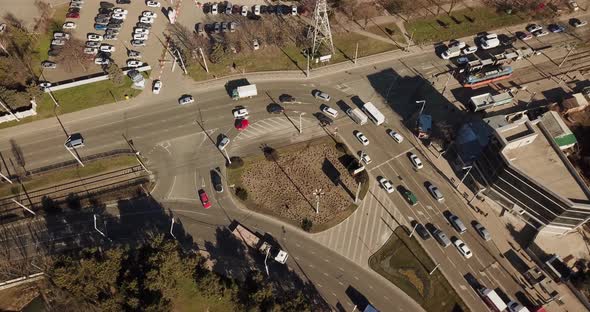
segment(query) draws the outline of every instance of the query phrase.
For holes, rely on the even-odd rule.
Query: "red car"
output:
[[[242,131],[246,129],[249,125],[249,121],[246,119],[236,119],[235,123],[235,127],[238,131]]]
[[[75,19],[80,17],[79,13],[74,12],[70,12],[66,14],[66,18],[75,18]]]
[[[211,207],[211,202],[210,204],[209,199],[207,193],[205,192],[206,191],[202,189],[198,191],[201,202],[204,208],[207,209]]]

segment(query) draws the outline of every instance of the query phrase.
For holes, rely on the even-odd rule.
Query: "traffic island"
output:
[[[419,244],[415,237],[409,237],[410,230],[400,225],[386,243],[374,254],[369,259],[369,266],[378,273],[394,284],[422,306],[427,311],[445,312],[456,311],[465,311],[469,310],[426,252]]]
[[[368,191],[368,174],[364,170],[352,175],[350,171],[357,166],[356,159],[346,148],[344,144],[338,143],[327,137],[315,140],[299,143],[278,149],[267,146],[261,147],[261,154],[241,159],[242,164],[230,165],[227,174],[230,184],[235,184],[234,193],[247,209],[273,216],[311,232],[319,232],[336,225],[350,216],[358,206],[354,203],[358,191],[359,196],[358,204]]]

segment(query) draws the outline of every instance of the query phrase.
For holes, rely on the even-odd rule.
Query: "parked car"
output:
[[[411,222],[412,228],[414,228],[416,232],[423,240],[427,240],[431,238],[431,235],[423,225],[415,220]]]
[[[576,28],[585,26],[587,25],[587,21],[578,19],[579,18],[573,18],[569,20],[569,24]]]
[[[493,34],[486,34],[486,35],[479,38],[479,43],[482,49],[489,49],[494,48],[500,45],[500,42],[498,38],[498,36],[499,35],[491,33]]]
[[[579,9],[579,7],[576,1],[574,0],[569,0],[568,3],[568,5],[572,11],[578,11]]]
[[[72,8],[76,8],[81,9],[83,5],[83,3],[75,2],[71,2],[69,7]]]
[[[315,90],[313,94],[314,97],[318,99],[324,100],[325,101],[329,101],[331,99],[329,94],[326,93],[319,90]]]
[[[369,155],[365,152],[363,151],[359,151],[358,153],[360,158],[362,162],[368,165],[369,164],[373,161],[372,160]]]
[[[477,52],[478,48],[475,46],[467,46],[461,50],[461,52],[463,55],[467,55],[472,54],[476,52]]]
[[[433,236],[435,239],[441,246],[446,248],[447,247],[452,244],[451,243],[451,242],[443,231],[439,229],[437,229],[432,232]]]
[[[218,149],[220,150],[224,150],[230,142],[230,140],[227,136],[223,136],[223,137],[220,141],[218,145]]]
[[[51,45],[57,46],[61,46],[65,45],[65,40],[59,39],[55,39],[51,41]]]
[[[83,52],[86,54],[92,55],[96,55],[98,53],[98,49],[97,48],[87,47],[85,48],[84,48]]]
[[[451,40],[448,46],[449,50],[451,48],[457,48],[462,49],[466,47],[466,43],[464,41],[456,40]]]
[[[229,28],[230,32],[234,32],[236,31],[238,23],[237,25],[237,23],[232,21],[232,22],[229,23]]]
[[[120,29],[122,28],[122,24],[116,23],[110,23],[103,29],[108,29],[106,28],[113,29]]]
[[[473,225],[476,231],[485,241],[489,241],[491,240],[491,236],[489,232],[483,225],[476,221],[475,222],[474,220]]]
[[[157,14],[151,11],[143,11],[142,14],[143,17],[149,17],[154,19],[157,18]]]
[[[221,31],[221,23],[219,22],[215,22],[213,26],[215,34],[216,33],[220,33]]]
[[[218,5],[217,3],[213,3],[210,8],[210,14],[215,15],[219,14],[218,13]]]
[[[62,29],[74,29],[78,26],[77,25],[75,22],[69,21],[70,22],[66,22],[62,25]]]
[[[466,233],[467,229],[463,223],[459,218],[459,217],[455,215],[449,211],[445,211],[444,213],[448,220],[455,230],[461,234]]]
[[[114,8],[113,11],[113,13],[121,14],[126,15],[128,14],[128,11],[124,9],[120,8]]]
[[[409,157],[413,165],[416,169],[421,169],[423,168],[423,164],[418,156],[411,152]]]
[[[221,31],[224,33],[228,31],[228,24],[230,23],[226,22],[222,22],[221,25]]]
[[[133,58],[141,58],[142,56],[140,52],[139,51],[131,50],[127,50],[128,52],[127,51],[127,56]]]
[[[232,111],[234,118],[239,119],[244,119],[248,117],[248,112],[246,108],[242,107],[238,107],[238,108]]]
[[[126,64],[128,68],[129,67],[134,68],[141,67],[143,64],[144,63],[138,60],[127,60]]]
[[[241,15],[243,16],[247,16],[248,14],[249,9],[248,8],[247,6],[242,6],[241,9]]]
[[[155,1],[148,0],[147,2],[146,0],[146,5],[149,7],[158,8],[156,7],[161,7],[161,4],[159,2]]]
[[[418,202],[418,200],[414,193],[409,190],[404,188],[401,192],[404,198],[410,205],[415,206]]]
[[[94,24],[94,29],[97,30],[106,30],[108,26],[109,25],[99,24]]]
[[[160,80],[154,80],[153,84],[152,89],[153,94],[159,94],[161,90],[162,86],[162,81]]]
[[[459,239],[455,239],[453,242],[453,243],[460,253],[467,259],[471,258],[472,257],[472,253],[470,249],[463,241]]]
[[[356,130],[354,134],[357,139],[363,146],[368,146],[370,142],[369,141],[367,137],[361,132]]]
[[[132,46],[137,47],[141,47],[146,45],[145,41],[143,40],[131,40],[131,42],[130,42]]]
[[[525,41],[529,40],[533,38],[533,35],[529,32],[517,32],[516,37],[517,35],[517,38],[523,41]]]
[[[388,133],[393,139],[395,141],[398,143],[402,143],[404,139],[402,135],[401,135],[395,131],[390,129],[388,129]]]
[[[105,32],[105,34],[118,35],[120,32],[120,30],[118,29],[107,29]]]
[[[149,35],[150,31],[151,30],[143,28],[139,28],[135,27],[133,33],[136,34],[140,34]]]
[[[267,106],[267,112],[274,114],[279,114],[284,112],[284,108],[278,104],[274,103],[272,103]]]
[[[144,23],[138,22],[136,25],[137,28],[151,29],[152,25],[148,23]]]
[[[90,41],[101,41],[103,40],[103,36],[99,34],[92,33],[88,33],[87,36],[87,40]]]
[[[292,104],[296,102],[296,98],[288,94],[281,94],[279,97],[279,101],[286,104]]]
[[[99,49],[99,50],[103,52],[107,52],[111,53],[115,51],[115,47],[109,44],[102,44]]]
[[[133,35],[133,39],[136,40],[141,40],[143,41],[148,40],[148,35],[146,34],[136,33],[134,34]]]
[[[292,5],[291,8],[291,15],[296,16],[298,14],[298,10],[296,5]]]
[[[540,25],[536,24],[532,23],[534,24],[528,24],[530,25],[526,26],[526,30],[531,33],[542,30],[544,28]]]
[[[394,191],[395,190],[391,181],[383,177],[382,176],[379,180],[379,182],[380,184],[387,193],[393,193]]]
[[[100,2],[100,6],[101,8],[112,9],[114,6],[115,5],[111,3],[106,1],[102,1]],[[118,0],[117,3],[119,3]]]
[[[71,18],[76,19],[80,17],[80,14],[75,12],[70,12],[66,14],[66,18]]]
[[[179,98],[179,104],[182,105],[190,104],[194,102],[194,100],[192,96],[190,95],[184,95]]]
[[[57,64],[55,62],[49,61],[44,61],[41,63],[41,67],[45,69],[53,69],[57,68]]]
[[[141,16],[139,20],[142,23],[146,23],[150,24],[154,23],[154,19],[151,17]]]
[[[116,40],[118,39],[118,35],[116,34],[105,34],[104,36],[104,40]]]
[[[111,15],[111,18],[119,20],[123,20],[126,19],[126,15],[125,14],[115,13]]]
[[[207,193],[206,194],[205,190],[202,189],[198,191],[200,201],[205,209],[209,209],[211,206],[211,202],[210,204],[209,199]]]
[[[100,47],[101,43],[97,41],[87,41],[85,44],[86,47],[91,48],[96,48],[98,49]]]
[[[70,39],[70,35],[66,33],[62,32],[56,32],[53,34],[53,38],[56,39],[68,40]]]
[[[257,16],[260,15],[260,5],[254,5],[253,10],[253,14]]]
[[[428,189],[428,190],[433,197],[439,202],[440,202],[444,201],[444,197],[441,191],[433,184],[429,184]]]
[[[106,25],[111,21],[109,18],[97,18],[99,17],[95,18],[95,24]]]
[[[322,108],[322,112],[334,118],[337,118],[338,114],[338,112],[337,110],[326,105],[323,105]]]
[[[231,15],[232,13],[232,8],[233,8],[232,4],[228,2],[225,9],[225,14],[227,15]]]
[[[545,30],[541,30],[531,33],[536,37],[540,37],[545,36],[549,34],[549,32]]]
[[[111,61],[107,58],[98,57],[94,59],[94,63],[98,65],[108,65],[110,62]]]
[[[563,25],[555,24],[551,24],[548,26],[548,30],[553,33],[560,33],[565,31],[565,27],[561,26]]]
[[[130,4],[131,2],[131,0],[116,0],[116,3],[119,4]]]
[[[236,130],[241,131],[248,129],[249,123],[248,119],[236,119],[234,125],[236,129]]]

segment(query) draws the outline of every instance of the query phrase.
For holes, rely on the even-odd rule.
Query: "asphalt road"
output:
[[[261,143],[287,144],[326,133],[315,122],[311,114],[318,111],[320,103],[311,97],[311,89],[320,88],[353,107],[350,95],[357,95],[364,101],[371,101],[383,107],[383,96],[391,101],[394,112],[389,111],[387,126],[401,131],[409,141],[411,136],[400,122],[404,113],[417,109],[407,102],[414,97],[411,77],[428,77],[445,70],[446,63],[431,54],[424,54],[330,75],[307,82],[258,82],[259,97],[234,103],[224,90],[213,88],[192,93],[197,103],[181,107],[177,103],[177,96],[188,91],[179,87],[178,93],[168,92],[166,96],[150,96],[147,92],[132,102],[105,106],[62,116],[61,120],[67,133],[81,132],[86,140],[86,147],[78,151],[83,156],[128,146],[122,135],[132,140],[159,178],[153,194],[182,221],[183,226],[197,240],[213,240],[214,227],[225,226],[234,218],[262,232],[271,232],[292,255],[289,266],[299,271],[312,281],[332,306],[342,305],[345,310],[352,310],[352,303],[346,295],[346,289],[351,285],[379,307],[416,311],[420,308],[403,293],[380,277],[361,268],[312,240],[298,230],[287,226],[284,234],[280,222],[237,209],[227,193],[218,196],[211,191],[209,169],[224,165],[224,157],[214,146],[219,133],[227,134],[233,141],[228,151],[232,155],[245,155],[258,152]],[[399,155],[402,150],[386,136],[385,128],[368,125],[362,129],[373,142],[366,150],[372,156],[374,165],[368,167],[373,176],[383,175],[413,190],[421,201],[417,207],[411,208],[395,193],[389,196],[406,218],[435,223],[450,235],[456,235],[441,216],[441,211],[450,209],[467,223],[471,220],[467,209],[428,163],[424,169],[415,172],[405,157]],[[520,289],[508,271],[496,263],[497,251],[470,232],[461,235],[474,252],[474,258],[465,261],[452,246],[444,250],[431,240],[424,244],[459,291],[470,307],[482,308],[482,303],[466,285],[463,275],[468,271],[491,284],[500,285],[510,293]],[[0,149],[5,157],[11,157],[11,144],[17,144],[24,154],[27,168],[33,168],[70,159],[70,155],[63,147],[66,135],[56,119],[0,130]],[[292,123],[284,116],[266,114],[265,107],[283,93],[290,93],[303,103],[286,106]],[[233,127],[232,109],[236,104],[245,105],[250,112],[251,129],[239,134]],[[341,112],[337,123],[340,135],[348,144],[360,149],[352,134],[355,125]],[[444,204],[433,202],[422,183],[430,180],[441,187],[447,199]],[[206,188],[216,201],[212,209],[203,211],[196,200],[196,188]],[[521,76],[542,77],[533,66],[522,66]],[[297,120],[301,112],[307,113],[303,117],[303,135],[298,134]],[[550,66],[546,60],[534,66]],[[90,221],[78,221],[85,226],[92,226]],[[452,81],[447,86],[452,89],[458,86]],[[556,44],[564,38],[556,38]]]

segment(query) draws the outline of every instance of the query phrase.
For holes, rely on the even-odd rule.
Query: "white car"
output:
[[[326,105],[325,104],[322,108],[322,112],[323,112],[328,115],[334,118],[337,118],[338,114],[338,111]]]
[[[540,25],[536,24],[531,24],[526,27],[526,30],[531,33],[542,30],[544,28]]]
[[[233,114],[234,118],[239,119],[244,119],[248,117],[248,112],[246,108],[239,108],[235,110],[234,109]]]
[[[51,45],[60,46],[66,45],[65,44],[65,40],[57,39],[55,39],[51,41]]]
[[[150,17],[155,19],[156,17],[157,19],[157,14],[151,11],[143,11],[142,14],[143,17]]]
[[[126,64],[127,64],[127,67],[131,67],[134,68],[139,67],[143,65],[143,62],[136,60],[128,60]]]
[[[368,139],[362,132],[358,131],[355,133],[355,137],[360,141],[362,145],[367,146],[368,146],[370,142],[369,141]]]
[[[150,32],[149,29],[141,28],[134,28],[134,34],[142,34],[149,35]]]
[[[292,5],[291,10],[291,15],[296,16],[298,13],[298,9],[296,5]]]
[[[471,258],[472,257],[472,253],[470,249],[462,240],[458,239],[456,239],[453,243],[460,253],[467,259]]]
[[[126,19],[126,15],[121,13],[115,13],[111,15],[111,18],[116,19],[122,20]]]
[[[72,8],[77,8],[81,9],[83,5],[83,2],[75,2],[73,1],[71,2],[69,7]]]
[[[141,16],[139,20],[141,24],[142,23],[152,24],[154,23],[154,19],[150,17],[142,16]]]
[[[413,165],[416,169],[419,169],[423,168],[423,165],[421,161],[418,157],[418,156],[412,153],[410,155],[410,159]]]
[[[247,6],[242,6],[241,11],[241,15],[243,16],[247,16],[249,10]]]
[[[394,140],[398,143],[402,143],[404,139],[402,135],[401,135],[395,131],[390,129],[389,134],[393,139]]]
[[[488,34],[482,37],[480,37],[479,42],[481,46],[482,49],[490,49],[496,47],[500,45],[500,42],[498,38],[498,36],[499,35],[491,33],[493,34]]]
[[[373,161],[372,160],[368,154],[362,151],[359,151],[358,153],[361,160],[363,162],[368,165],[369,164]]]
[[[254,39],[253,42],[253,48],[254,50],[258,50],[260,47],[257,39]]]
[[[382,176],[379,180],[380,185],[385,189],[387,193],[392,193],[394,192],[394,188],[392,182],[383,177]]]
[[[450,48],[458,47],[456,48],[462,49],[466,47],[466,43],[464,41],[456,40],[451,40],[448,46]]]
[[[144,41],[148,39],[148,35],[146,34],[141,34],[135,33],[137,34],[133,34],[133,39],[136,40],[140,40]]]
[[[256,16],[260,15],[260,5],[255,5],[253,11],[254,15],[258,15]]]
[[[230,139],[226,136],[224,136],[222,140],[219,142],[218,147],[219,150],[224,150],[230,142]]]
[[[98,53],[98,49],[97,48],[93,48],[87,47],[88,48],[84,48],[83,52],[86,54],[92,55],[96,55]]]
[[[473,53],[477,52],[478,48],[475,46],[468,46],[464,48],[461,51],[462,54],[465,55],[473,54]]]
[[[331,98],[329,94],[326,93],[319,90],[316,90],[313,95],[315,98],[320,99],[326,101],[330,101]]]
[[[113,11],[113,13],[116,13],[126,15],[128,14],[128,11],[124,9],[120,8],[114,8]]]
[[[77,26],[75,22],[66,22],[62,25],[62,29],[75,29]]]
[[[115,51],[115,47],[109,44],[102,44],[100,47],[100,51],[103,52],[113,52]]]
[[[435,185],[431,184],[428,187],[428,189],[432,196],[439,202],[440,202],[444,201],[444,197],[441,191]]]
[[[108,65],[110,62],[108,58],[105,58],[99,57],[94,59],[94,63],[98,65]]]
[[[132,46],[137,47],[145,46],[146,44],[144,40],[131,40],[131,42],[130,42]]]
[[[53,35],[53,39],[57,39],[68,40],[70,39],[70,35],[66,33],[62,32],[55,32]]]
[[[88,34],[87,35],[87,40],[90,41],[101,41],[103,40],[103,36],[98,34],[90,33]]]
[[[180,105],[184,105],[189,104],[194,102],[194,98],[190,95],[184,95],[180,98],[179,99],[179,103]]]
[[[213,15],[217,15],[218,13],[218,5],[219,4],[215,3],[211,5],[211,8],[210,13]]]
[[[149,7],[158,8],[156,7],[161,7],[161,4],[159,2],[155,1],[148,0],[147,2],[146,0],[146,5]]]
[[[152,90],[153,94],[159,94],[162,87],[162,83],[161,80],[155,80],[153,84]]]

